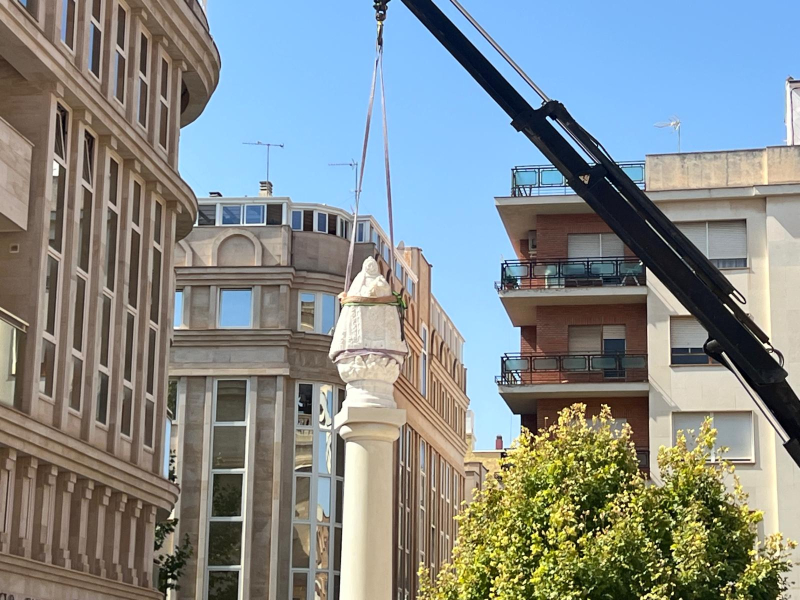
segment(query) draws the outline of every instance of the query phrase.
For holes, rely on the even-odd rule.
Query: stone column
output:
[[[140,517],[143,505],[142,501],[130,498],[126,505],[126,509],[122,517],[122,533],[120,547],[120,562],[122,566],[123,580],[127,583],[137,586],[139,585],[139,578],[136,557],[137,524]]]
[[[7,554],[10,552],[10,547],[12,520],[15,476],[17,455],[16,450],[9,448],[0,448],[0,553]]]
[[[148,589],[153,587],[154,560],[154,551],[155,523],[157,510],[155,506],[149,505],[145,505],[142,510],[141,515],[137,523],[137,538],[136,555],[139,561],[140,585]]]
[[[90,509],[92,519],[89,525],[88,534],[89,543],[87,550],[90,572],[100,577],[107,577],[105,548],[106,542],[106,525],[109,505],[112,497],[113,489],[107,486],[98,486],[91,500]]]
[[[55,510],[55,497],[58,468],[52,465],[41,465],[38,471],[35,504],[34,537],[33,558],[48,564],[52,562],[54,514]]]
[[[17,462],[14,501],[14,514],[12,521],[11,552],[26,558],[31,558],[32,553],[34,509],[36,475],[38,467],[38,458],[27,456],[18,458]]]
[[[86,479],[78,479],[72,498],[72,505],[70,519],[70,555],[73,569],[86,573],[89,573],[89,559],[87,553],[87,534],[89,522],[89,505],[92,498],[95,486],[93,481]]]
[[[342,301],[343,307],[335,332],[330,355],[347,385],[347,396],[342,410],[335,419],[335,424],[345,442],[345,480],[343,516],[341,582],[340,597],[349,600],[388,600],[392,599],[393,561],[393,483],[394,479],[393,444],[406,420],[406,411],[397,409],[394,399],[394,385],[408,352],[407,345],[402,338],[398,312],[388,284],[380,273],[376,261],[369,257]]]
[[[69,548],[69,536],[70,530],[72,497],[77,479],[76,473],[60,472],[58,476],[56,493],[54,529],[54,564],[69,569],[71,568],[71,558]]]
[[[122,582],[123,580],[123,567],[121,563],[121,552],[123,523],[123,519],[128,501],[128,496],[124,493],[114,493],[111,498],[111,501],[107,516],[105,542],[105,556],[107,571],[107,578]]]

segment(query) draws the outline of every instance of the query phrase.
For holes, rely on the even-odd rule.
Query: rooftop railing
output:
[[[496,384],[504,386],[517,386],[539,384],[578,383],[633,382],[648,382],[647,354],[622,354],[612,353],[580,354],[510,353],[504,355],[501,360],[501,374],[496,379]]]
[[[564,176],[553,165],[538,165],[534,166],[517,166],[512,169],[512,186],[511,193],[512,197],[523,197],[564,194],[563,195],[574,193]],[[617,163],[622,169],[641,189],[645,189],[645,162],[641,161]]]
[[[599,287],[642,286],[646,284],[645,268],[641,261],[634,257],[606,257],[598,258],[531,260],[514,260],[504,261],[501,266],[501,280],[494,285],[498,291],[505,291],[521,289],[542,289],[580,287]]]

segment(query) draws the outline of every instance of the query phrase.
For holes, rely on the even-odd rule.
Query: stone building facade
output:
[[[176,598],[202,600],[256,599],[309,600],[337,598],[341,549],[341,504],[344,481],[343,443],[332,427],[344,397],[344,386],[328,354],[339,309],[337,295],[343,290],[350,234],[356,227],[355,272],[367,256],[375,256],[387,276],[391,248],[383,231],[372,217],[358,217],[327,205],[298,203],[271,195],[271,186],[263,183],[261,197],[201,199],[197,228],[178,245],[175,332],[170,364],[171,383],[176,405],[173,438],[181,487],[178,536],[188,535],[196,551]],[[397,406],[406,410],[409,419],[396,446],[395,582],[398,599],[415,598],[419,563],[436,568],[449,557],[456,535],[453,517],[463,497],[466,442],[466,371],[462,363],[463,339],[431,293],[432,269],[419,248],[398,247],[394,285],[408,303],[404,334],[412,352],[394,389]]]
[[[174,244],[189,232],[197,214],[196,198],[177,171],[180,128],[199,117],[217,84],[221,64],[203,9],[195,0],[1,0],[0,5],[0,372],[0,597],[95,600],[159,598],[154,588],[153,547],[155,521],[169,515],[179,490],[165,478],[167,357],[171,333]]]

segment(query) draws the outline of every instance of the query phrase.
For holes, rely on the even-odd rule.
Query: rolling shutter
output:
[[[695,222],[693,223],[677,223],[675,224],[678,228],[704,255],[708,256],[707,222]]]
[[[585,354],[600,353],[602,345],[601,336],[601,326],[569,326],[568,333],[568,346],[570,354]]]
[[[710,222],[708,227],[709,247],[709,258],[714,259],[745,259],[747,256],[747,248],[746,221],[742,220],[735,221],[726,221]]]
[[[616,258],[624,256],[624,245],[620,238],[615,233],[605,233],[601,235],[601,245],[602,257],[612,257]]]
[[[568,234],[568,259],[601,258],[600,238],[600,234]]]
[[[709,336],[706,331],[694,317],[672,317],[670,323],[671,348],[702,348]]]
[[[603,340],[626,340],[626,329],[625,325],[606,325],[602,327],[602,336]]]

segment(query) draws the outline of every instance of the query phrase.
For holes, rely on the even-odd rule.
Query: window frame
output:
[[[153,50],[152,35],[142,26],[139,32],[139,38],[136,43],[139,43],[137,72],[136,109],[135,121],[144,131],[148,131],[150,120],[149,102],[151,90],[151,84],[152,76],[150,72],[152,67],[150,63]],[[141,55],[142,41],[144,38],[147,42],[147,53],[143,60]],[[142,122],[142,107],[144,107],[144,122]],[[142,101],[143,91],[144,89],[144,104]],[[143,64],[146,70],[142,71]]]
[[[75,44],[77,38],[78,8],[78,4],[77,0],[63,0],[62,7],[60,25],[60,31],[59,38],[62,44],[70,54],[74,55],[76,51]],[[71,6],[72,10],[72,22],[71,31],[68,31],[67,27],[70,15],[69,10]],[[71,42],[67,41],[71,38]]]
[[[122,106],[126,106],[127,94],[127,81],[128,49],[131,28],[130,23],[130,11],[127,5],[118,0],[117,5],[116,23],[117,33],[114,43],[114,50],[115,56],[114,67],[113,90],[112,95],[117,102]],[[119,18],[121,12],[125,14],[125,29],[123,33],[122,45],[119,44]],[[122,98],[119,97],[119,92],[118,85],[120,82],[120,58],[122,61]],[[62,0],[64,3],[68,0]]]
[[[164,152],[168,151],[172,136],[170,124],[172,113],[171,93],[173,82],[174,72],[172,60],[166,52],[159,52],[158,95],[158,131],[155,139],[157,147],[161,148]],[[164,89],[164,69],[166,69],[166,89]],[[162,145],[162,136],[165,142]]]
[[[716,267],[722,271],[726,271],[745,270],[750,268],[749,251],[750,248],[748,236],[749,229],[747,218],[741,218],[739,219],[722,219],[706,220],[684,221],[674,222],[679,229],[683,225],[692,225],[703,224],[705,227],[705,248],[698,248],[705,257]],[[744,231],[745,256],[732,259],[711,258],[710,254],[710,249],[711,225],[720,223],[744,223]],[[714,261],[737,260],[744,258],[744,265],[732,266],[720,266]]]
[[[340,304],[336,295],[328,292],[307,290],[298,290],[297,313],[297,331],[302,333],[326,335],[332,336],[339,319],[341,308]],[[315,297],[314,304],[314,326],[312,331],[303,328],[302,321],[302,313],[303,295],[312,295]],[[330,332],[323,331],[324,311],[324,299],[326,296],[333,297],[334,303],[334,325]]]
[[[669,367],[717,367],[721,364],[706,354],[704,350],[705,341],[701,347],[685,347],[690,351],[685,353],[681,353],[679,356],[691,357],[692,356],[701,356],[706,360],[703,362],[675,362],[675,348],[685,348],[673,346],[673,321],[678,320],[694,320],[698,325],[702,326],[693,315],[669,315],[669,339],[668,339],[670,358]],[[690,352],[696,349],[700,349],[700,352]]]
[[[428,397],[429,378],[429,345],[430,341],[429,334],[429,327],[423,322],[420,329],[420,336],[422,341],[421,354],[419,390],[422,396],[426,398]]]
[[[103,25],[105,9],[105,0],[95,0],[100,2],[100,14],[97,18],[93,13],[93,5],[88,6],[89,41],[87,51],[87,71],[96,78],[98,82],[102,82],[103,64],[103,54],[104,36]],[[92,51],[94,49],[93,36],[93,27],[99,32],[99,47],[97,51],[99,55],[96,74],[92,67],[92,59],[94,55]],[[85,0],[90,3],[94,0]]]
[[[222,329],[245,330],[254,328],[254,304],[255,296],[253,287],[220,287],[217,296],[217,316],[216,321],[217,329]],[[235,326],[225,326],[221,324],[222,316],[223,294],[228,291],[248,291],[250,295],[249,325],[244,326],[239,325]]]
[[[245,437],[244,466],[240,468],[215,468],[213,464],[213,456],[208,463],[208,498],[205,525],[206,530],[203,593],[203,598],[208,598],[210,576],[211,572],[238,572],[238,594],[240,598],[243,590],[243,573],[246,539],[247,510],[250,491],[247,486],[248,472],[252,467],[252,458],[249,451],[251,431],[250,420],[251,382],[250,378],[236,377],[220,377],[213,380],[213,397],[210,427],[209,444],[213,455],[214,435],[217,427],[245,427]],[[240,548],[239,565],[209,565],[209,548],[211,533],[211,524],[216,522],[241,523],[242,529]],[[213,516],[214,474],[238,474],[242,475],[241,516]],[[220,381],[242,381],[246,382],[245,393],[245,421],[217,421],[218,390]]]
[[[186,329],[187,327],[185,321],[185,305],[184,303],[185,299],[184,288],[176,288],[175,292],[173,316],[173,329]],[[178,307],[178,294],[180,294],[180,311]]]
[[[715,427],[714,420],[714,415],[720,414],[731,415],[749,415],[750,419],[749,429],[750,445],[750,456],[747,458],[733,458],[725,457],[724,460],[737,464],[756,464],[756,452],[755,433],[756,421],[754,411],[742,410],[692,410],[682,411],[679,410],[670,412],[671,438],[673,447],[677,441],[677,430],[675,426],[674,414],[683,414],[704,415],[703,419],[711,417],[712,423],[712,427]],[[709,463],[717,463],[721,460],[717,453],[717,446],[715,445],[711,452]],[[691,441],[687,438],[687,444]],[[686,435],[686,430],[682,430]]]

